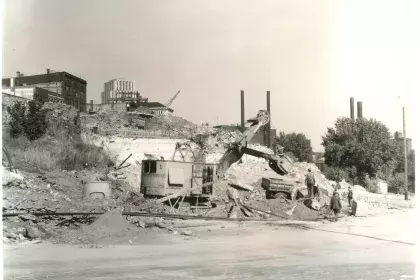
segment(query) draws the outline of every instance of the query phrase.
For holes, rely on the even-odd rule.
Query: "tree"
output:
[[[353,183],[365,183],[366,175],[370,177],[379,177],[392,174],[398,164],[397,157],[397,146],[392,139],[388,128],[380,122],[372,119],[360,119],[354,120],[350,118],[344,117],[336,120],[334,127],[328,129],[326,134],[323,138],[322,144],[325,148],[325,161],[328,166],[342,168],[340,169],[351,171],[350,177],[354,180]]]
[[[28,103],[28,110],[26,118],[25,134],[30,141],[35,140],[39,138],[46,132],[47,128],[46,115],[46,111],[42,109],[42,103],[33,100]]]
[[[312,160],[312,155],[313,151],[312,150],[311,141],[302,133],[293,133],[287,134],[283,132],[280,132],[279,137],[275,137],[274,145],[283,147],[285,153],[292,153],[294,157],[296,157],[299,161],[304,162],[302,161],[311,162]]]
[[[14,105],[10,107],[7,107],[7,111],[10,115],[10,119],[9,123],[10,127],[10,133],[13,138],[17,138],[19,136],[24,134],[25,132],[25,124],[26,120],[25,116],[26,108],[24,104],[22,102],[18,101],[19,102],[14,103]]]
[[[46,115],[46,111],[42,107],[42,103],[32,100],[28,104],[28,111],[26,106],[21,102],[17,102],[12,106],[7,108],[8,113],[11,115],[11,119],[9,123],[10,127],[10,133],[13,138],[15,138],[21,135],[25,135],[30,141],[35,140],[41,137],[46,132],[47,128]]]

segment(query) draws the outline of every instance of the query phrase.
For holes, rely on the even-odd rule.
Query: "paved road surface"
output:
[[[219,229],[203,234],[197,233],[198,237],[187,240],[178,239],[176,243],[161,245],[150,245],[140,246],[128,245],[108,246],[100,248],[80,248],[76,246],[41,244],[26,246],[5,246],[5,263],[4,267],[5,279],[169,279],[325,279],[413,279],[414,271],[414,246],[350,235],[282,227],[252,225],[247,227]],[[384,232],[384,228],[376,230]],[[332,229],[331,225],[324,228]]]

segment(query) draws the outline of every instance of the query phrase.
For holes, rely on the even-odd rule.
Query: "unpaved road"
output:
[[[168,234],[168,239],[178,241],[159,245],[143,245],[139,246],[129,245],[107,246],[99,248],[80,248],[76,246],[43,244],[20,246],[5,245],[4,258],[4,279],[191,279],[376,279],[410,279],[414,274],[414,246],[402,243],[371,239],[365,237],[321,231],[275,226],[243,224],[235,227],[212,226],[211,231],[196,229],[196,237],[176,238]],[[401,232],[391,232],[388,236],[382,235],[383,239],[388,238],[394,240],[402,238],[406,241],[411,237],[405,237],[411,216],[405,213],[390,218],[380,218],[383,227],[370,230],[371,235],[385,231],[392,225],[382,223],[388,219],[397,221],[393,228],[399,228]],[[319,228],[357,234],[359,230],[365,234],[363,225],[359,222],[350,230],[340,222],[335,225],[326,225]]]

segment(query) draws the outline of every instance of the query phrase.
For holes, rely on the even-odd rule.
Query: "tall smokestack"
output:
[[[350,99],[350,116],[353,121],[354,119],[354,99],[352,96]]]
[[[245,129],[245,124],[244,107],[244,90],[241,90],[241,129],[243,133]]]
[[[47,74],[50,74],[50,69],[47,69]]]
[[[268,148],[271,148],[271,125],[270,102],[270,91],[267,91],[267,110],[269,117],[269,121],[267,125],[266,124],[267,141],[266,143]]]
[[[360,101],[358,101],[357,104],[357,117],[359,118],[363,118],[362,106],[362,102]]]

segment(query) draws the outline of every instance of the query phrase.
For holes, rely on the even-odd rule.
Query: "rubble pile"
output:
[[[173,137],[191,139],[200,134],[207,134],[211,132],[212,128],[205,125],[197,125],[181,117],[172,115],[159,115],[152,118],[146,120],[146,124],[145,129],[151,131],[155,131],[163,135],[170,135]]]
[[[204,125],[202,126],[196,125],[180,117],[171,115],[153,115],[150,109],[144,107],[140,107],[132,112],[124,112],[113,110],[101,110],[94,114],[81,114],[83,132],[90,134],[94,127],[98,127],[98,135],[115,136],[130,138],[137,137],[146,137],[151,138],[155,137],[170,138],[191,138],[200,133],[208,133],[213,129]]]
[[[308,169],[310,169],[314,173],[316,185],[329,194],[327,196],[331,196],[334,190],[334,185],[335,187],[336,182],[328,180],[315,164],[311,163],[301,162],[296,162],[293,169],[291,173],[285,176],[286,177],[296,179],[302,182],[304,182],[306,173],[307,173]]]
[[[118,130],[128,126],[128,114],[125,112],[116,111],[112,110],[111,111],[105,110],[101,110],[94,114],[91,115],[87,114],[81,114],[81,119],[83,130],[83,132],[90,132],[93,127],[98,127],[102,128],[98,131],[106,131],[115,130],[116,134]]]
[[[143,106],[140,106],[138,107],[132,112],[137,113],[148,114],[152,115],[153,113],[153,111],[148,108]]]
[[[217,163],[221,158],[225,152],[230,146],[233,143],[239,140],[242,134],[238,131],[230,131],[222,129],[219,129],[214,132],[210,134],[201,135],[195,139],[193,139],[201,148],[205,156],[205,161],[208,163]]]
[[[398,211],[409,208],[414,208],[415,204],[413,200],[405,201],[403,195],[399,195],[391,193],[385,194],[386,195],[374,193],[369,192],[361,186],[357,185],[353,186],[345,181],[337,183],[337,191],[342,199],[347,200],[350,187],[353,193],[353,198],[357,203],[357,216],[369,216],[379,214],[386,212],[391,212]],[[344,204],[347,204],[347,201],[343,201]]]

